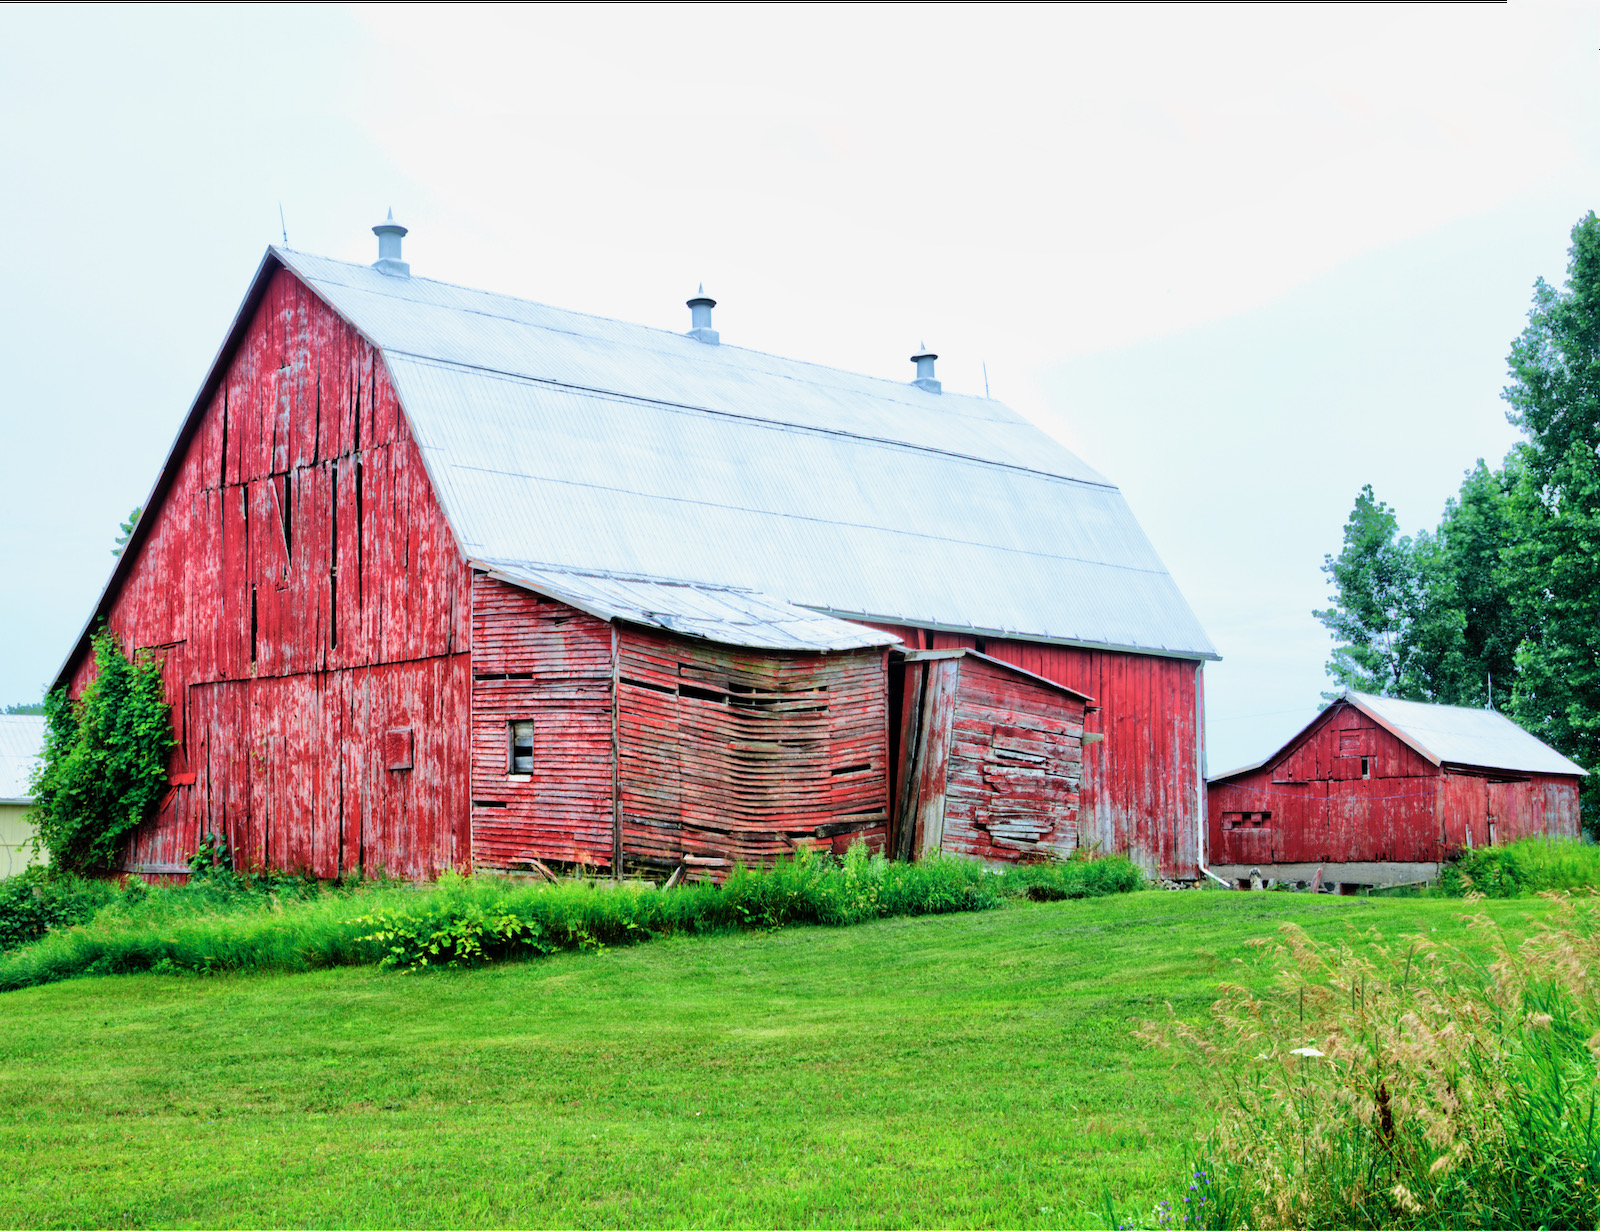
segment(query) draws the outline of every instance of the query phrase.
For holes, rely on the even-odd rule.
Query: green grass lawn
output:
[[[0,1225],[923,1224],[1086,1225],[1107,1187],[1123,1206],[1145,1205],[1176,1183],[1185,1145],[1207,1124],[1215,1092],[1132,1038],[1133,1027],[1170,1000],[1180,1013],[1202,1016],[1219,979],[1240,977],[1246,942],[1291,919],[1326,937],[1354,925],[1464,937],[1465,903],[1435,899],[1357,899],[1285,894],[1148,893],[963,914],[655,943],[464,972],[403,976],[357,967],[286,976],[128,976],[83,979],[0,995]],[[1519,932],[1549,909],[1540,899],[1479,904]]]

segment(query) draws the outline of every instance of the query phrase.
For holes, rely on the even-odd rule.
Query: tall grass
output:
[[[1482,960],[1418,934],[1391,945],[1370,934],[1358,943],[1320,944],[1288,925],[1264,954],[1275,985],[1267,995],[1225,985],[1206,1029],[1174,1019],[1142,1028],[1146,1040],[1192,1059],[1219,1096],[1220,1115],[1179,1198],[1154,1211],[1153,1223],[1201,1227],[1595,1227],[1600,1220],[1600,987],[1600,902],[1568,899],[1534,935],[1514,948],[1486,915],[1471,920],[1490,958]]]
[[[736,869],[721,885],[689,884],[666,891],[642,882],[572,879],[550,884],[448,874],[432,887],[386,883],[335,887],[297,880],[242,881],[225,874],[179,888],[140,888],[121,893],[83,925],[54,930],[36,942],[0,956],[0,992],[87,974],[157,971],[305,970],[325,966],[374,963],[405,969],[476,963],[574,948],[628,944],[660,936],[808,924],[842,926],[875,918],[992,909],[1009,897],[1064,898],[1133,890],[1143,883],[1143,875],[1125,859],[1056,863],[993,873],[970,861],[940,856],[914,864],[892,863],[858,845],[840,861],[804,850],[766,870]]]
[[[1480,848],[1464,852],[1441,871],[1440,886],[1448,896],[1463,896],[1470,891],[1497,898],[1526,896],[1542,892],[1594,888],[1600,889],[1600,846],[1578,840],[1530,837],[1499,847]]]

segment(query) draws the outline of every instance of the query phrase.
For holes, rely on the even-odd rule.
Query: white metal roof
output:
[[[30,778],[44,744],[45,720],[41,715],[0,715],[0,804],[33,803],[30,787]]]
[[[1435,764],[1444,764],[1527,773],[1565,774],[1587,776],[1587,771],[1496,711],[1478,708],[1431,704],[1366,694],[1347,689],[1341,697]],[[1273,764],[1300,742],[1301,736],[1320,719],[1321,714],[1278,751],[1263,760],[1208,778],[1215,783]]]
[[[650,579],[542,568],[511,561],[473,560],[473,565],[509,582],[532,589],[606,620],[619,619],[727,644],[770,649],[832,651],[896,645],[900,638],[793,606],[754,592]]]
[[[1500,712],[1486,709],[1419,703],[1346,690],[1344,698],[1434,762],[1536,773],[1587,775],[1586,770],[1530,734]]]
[[[752,592],[826,614],[1212,658],[1214,649],[1115,486],[1000,402],[918,388],[420,278],[396,278],[365,267],[273,248],[279,258],[381,350],[449,521],[467,557],[547,570],[662,580]]]

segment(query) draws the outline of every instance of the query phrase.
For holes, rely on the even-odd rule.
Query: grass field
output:
[[[1144,1207],[1176,1183],[1185,1145],[1206,1125],[1215,1093],[1130,1037],[1133,1026],[1170,1000],[1181,1014],[1203,1015],[1219,979],[1248,977],[1245,942],[1291,919],[1326,937],[1353,925],[1465,939],[1465,903],[1435,899],[1351,899],[1320,895],[1156,892],[964,914],[655,943],[478,970],[405,976],[356,967],[285,976],[123,976],[77,980],[0,996],[0,1225],[922,1224],[1091,1225],[1104,1188],[1125,1208]],[[1478,904],[1517,931],[1546,913],[1542,900]]]

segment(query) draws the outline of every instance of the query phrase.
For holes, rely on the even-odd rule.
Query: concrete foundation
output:
[[[1385,862],[1212,865],[1211,872],[1244,888],[1249,888],[1252,873],[1257,873],[1261,881],[1308,885],[1317,879],[1317,872],[1321,871],[1320,886],[1338,890],[1339,886],[1382,887],[1421,883],[1438,879],[1440,865],[1436,862]]]

